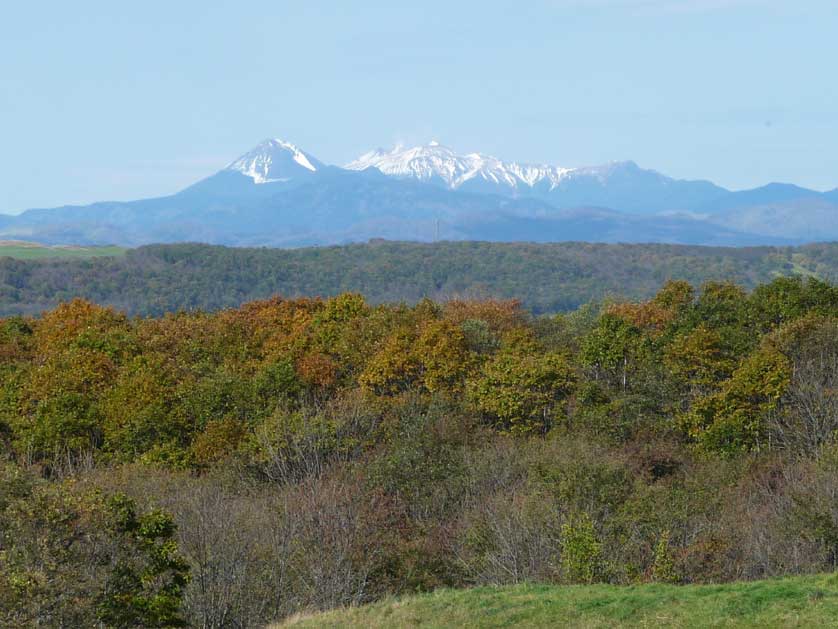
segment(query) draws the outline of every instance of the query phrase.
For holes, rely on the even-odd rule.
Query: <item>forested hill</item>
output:
[[[276,294],[287,296],[328,296],[348,291],[360,292],[373,302],[416,301],[426,296],[440,301],[452,297],[484,297],[517,298],[534,313],[559,312],[608,295],[636,299],[652,296],[666,279],[684,279],[696,284],[715,279],[726,280],[750,287],[780,275],[814,275],[833,282],[838,280],[838,243],[787,247],[726,248],[651,244],[636,245],[573,243],[542,244],[470,242],[415,243],[375,241],[366,244],[298,249],[231,248],[198,244],[152,245],[128,251],[124,257],[90,259],[28,260],[0,258],[0,315],[36,313],[76,296],[108,304],[136,315],[154,315],[180,309],[216,310]]]

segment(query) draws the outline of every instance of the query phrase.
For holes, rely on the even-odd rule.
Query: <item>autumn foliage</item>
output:
[[[301,610],[359,603],[392,593],[471,584],[540,581],[576,583],[692,582],[750,578],[828,569],[838,558],[838,513],[832,500],[838,481],[838,288],[815,279],[781,278],[748,292],[735,284],[668,282],[649,301],[595,303],[558,316],[532,316],[516,301],[485,300],[376,305],[351,292],[327,299],[275,297],[216,312],[180,312],[138,319],[78,299],[38,316],[0,319],[0,445],[9,468],[0,479],[0,532],[31,531],[44,537],[39,508],[65,518],[55,534],[71,536],[113,511],[108,496],[131,495],[119,548],[102,546],[138,575],[156,545],[166,544],[171,592],[137,582],[123,593],[136,607],[120,609],[107,585],[115,576],[103,568],[82,598],[89,618],[162,617],[158,626],[174,626],[184,615],[199,626],[256,626]],[[37,548],[26,546],[6,555],[7,541],[0,551],[0,596],[30,614],[21,591],[51,592],[36,579]],[[138,532],[156,522],[162,528],[151,543]],[[86,546],[71,561],[93,561]],[[160,596],[160,609],[151,611],[145,598]],[[59,565],[62,580],[75,568]]]

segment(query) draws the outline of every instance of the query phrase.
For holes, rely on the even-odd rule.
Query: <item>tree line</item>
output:
[[[422,299],[518,299],[535,315],[573,310],[590,301],[610,296],[636,300],[650,298],[667,279],[684,279],[696,285],[713,280],[729,280],[751,289],[778,276],[803,275],[838,282],[838,244],[824,244],[790,247],[721,248],[656,244],[634,245],[575,243],[534,244],[529,243],[447,242],[430,244],[376,241],[365,244],[295,249],[247,249],[193,244],[155,245],[129,250],[123,258],[20,260],[0,257],[0,316],[39,313],[77,296],[133,314],[157,316],[177,310],[219,310],[273,295],[330,297],[346,292],[362,293],[371,303],[400,302],[415,303]]]

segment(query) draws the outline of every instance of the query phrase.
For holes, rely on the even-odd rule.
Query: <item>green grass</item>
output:
[[[18,259],[69,258],[85,258],[109,256],[122,256],[127,249],[115,246],[92,246],[88,247],[76,246],[49,246],[21,241],[0,241],[0,257],[10,257]]]
[[[426,594],[385,601],[358,608],[343,609],[293,618],[273,628],[292,627],[296,629],[340,627],[373,629],[388,627],[442,628],[447,627],[484,628],[516,627],[522,628],[572,627],[581,629],[641,627],[735,628],[838,627],[838,575],[814,576],[707,586],[676,586],[655,584],[632,586],[571,586],[523,585],[511,587],[485,587],[466,590],[441,590]]]

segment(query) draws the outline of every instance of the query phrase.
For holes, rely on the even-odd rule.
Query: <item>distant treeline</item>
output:
[[[568,311],[588,302],[610,296],[632,299],[649,298],[667,279],[682,279],[697,285],[709,280],[728,280],[749,288],[783,275],[808,275],[835,282],[838,278],[838,243],[787,247],[726,248],[654,244],[633,245],[574,243],[539,244],[521,243],[449,242],[430,244],[375,241],[366,244],[298,249],[233,248],[197,244],[153,245],[131,250],[123,258],[30,260],[0,259],[0,315],[37,313],[77,296],[116,307],[133,315],[155,315],[182,309],[217,310],[278,294],[287,297],[336,295],[347,291],[360,292],[371,302],[417,302],[425,296],[439,301],[454,298],[516,298],[535,314]]]

